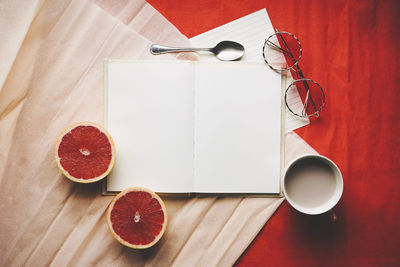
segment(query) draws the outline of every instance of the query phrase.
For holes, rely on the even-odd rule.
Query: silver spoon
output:
[[[150,52],[155,55],[160,54],[172,52],[184,52],[205,51],[214,53],[217,58],[223,61],[231,61],[240,59],[243,55],[245,51],[244,46],[236,42],[230,41],[222,41],[212,48],[190,48],[170,47],[157,44],[152,44],[150,48]]]

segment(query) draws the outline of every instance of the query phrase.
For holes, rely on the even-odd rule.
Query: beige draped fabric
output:
[[[133,250],[120,245],[108,231],[104,215],[111,198],[100,195],[100,184],[75,184],[61,175],[54,160],[54,145],[59,133],[70,124],[81,121],[93,121],[101,124],[103,120],[103,59],[144,59],[154,57],[147,51],[152,41],[185,46],[190,42],[152,7],[142,0],[116,2],[99,0],[95,3],[86,1],[38,1],[1,1],[0,12],[0,83],[0,261],[2,266],[141,266],[146,265],[163,266],[176,265],[227,266],[233,264],[282,202],[283,198],[165,198],[169,216],[169,223],[166,233],[157,245],[147,250]],[[301,153],[316,153],[294,133],[286,134],[285,162]],[[173,55],[163,55],[156,59],[177,60]],[[178,57],[191,58],[195,56],[186,54]]]

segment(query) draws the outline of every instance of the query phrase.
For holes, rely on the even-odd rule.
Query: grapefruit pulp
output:
[[[112,201],[107,211],[107,223],[112,234],[120,243],[128,247],[138,249],[142,249],[150,247],[157,243],[165,232],[168,218],[167,217],[167,211],[165,205],[159,196],[153,192],[151,190],[139,187],[133,187],[124,190],[117,195]]]
[[[98,181],[106,177],[111,170],[115,160],[115,147],[111,137],[104,128],[99,125],[92,123],[79,123],[71,126],[64,131],[58,138],[55,149],[55,156],[58,167],[65,176],[75,182],[84,183],[89,183]]]

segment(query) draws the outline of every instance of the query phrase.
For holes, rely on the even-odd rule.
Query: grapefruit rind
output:
[[[81,183],[93,183],[103,179],[104,178],[109,174],[112,169],[114,165],[115,159],[115,154],[116,154],[114,141],[113,140],[110,135],[105,129],[105,128],[98,124],[90,122],[79,122],[81,123],[76,123],[65,129],[59,136],[56,143],[55,148],[55,157],[57,165],[59,169],[63,174],[66,177],[74,182]],[[111,145],[112,149],[112,156],[108,169],[101,175],[100,176],[88,179],[82,179],[71,176],[68,172],[68,171],[63,168],[60,162],[60,158],[58,155],[58,149],[64,135],[72,130],[79,126],[91,126],[96,128],[106,135]]]
[[[106,214],[107,220],[107,224],[110,231],[116,240],[123,245],[135,249],[144,249],[149,248],[156,244],[161,238],[165,232],[168,221],[168,215],[166,207],[163,201],[157,194],[150,190],[146,188],[140,187],[132,187],[124,190],[115,196],[110,204]],[[112,226],[111,217],[111,212],[117,200],[121,197],[127,193],[133,191],[142,191],[147,192],[151,194],[153,198],[156,198],[159,202],[163,211],[165,218],[161,231],[151,243],[144,245],[135,245],[128,242],[122,239],[114,230]]]

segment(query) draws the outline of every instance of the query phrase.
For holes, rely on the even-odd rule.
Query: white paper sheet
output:
[[[274,33],[274,29],[267,13],[266,8],[258,11],[226,24],[201,34],[190,39],[194,47],[212,47],[222,40],[232,40],[241,43],[245,48],[245,54],[241,60],[245,62],[264,62],[262,55],[262,49],[266,38],[267,38]],[[292,114],[287,110],[286,114],[285,125],[286,133],[309,124],[309,119],[297,117]],[[219,61],[214,56],[207,54],[202,54],[200,61]],[[301,98],[297,93],[290,96],[293,102],[298,102],[301,106]],[[288,75],[287,83],[290,84],[292,80],[291,75]],[[269,66],[265,65],[267,69]]]
[[[267,68],[261,63],[218,62],[160,61],[110,61],[107,66],[108,116],[108,129],[115,140],[118,160],[108,180],[107,190],[118,191],[131,186],[141,186],[151,188],[157,192],[178,193],[196,192],[203,193],[279,193],[281,138],[281,90],[269,90],[279,87],[281,83],[281,76]]]

